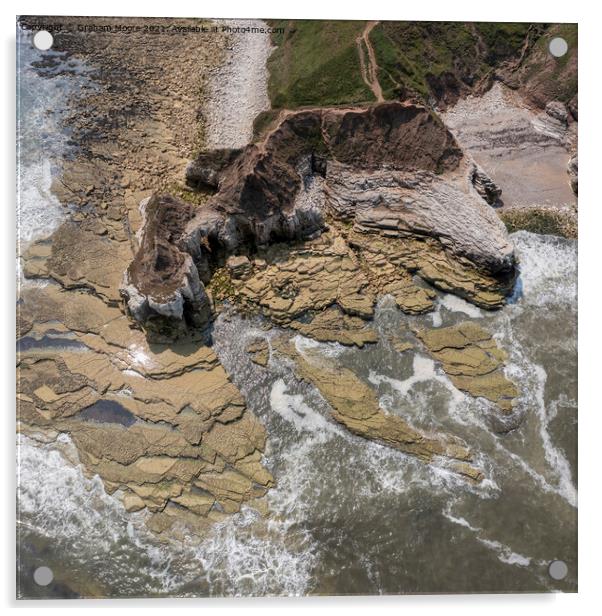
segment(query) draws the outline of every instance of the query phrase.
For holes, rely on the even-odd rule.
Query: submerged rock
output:
[[[252,340],[246,347],[246,352],[250,354],[253,362],[263,367],[266,367],[269,361],[270,353],[269,345],[266,339],[262,338]]]
[[[312,316],[310,320],[306,322],[294,320],[287,325],[296,330],[304,336],[323,342],[337,342],[344,345],[362,347],[366,344],[378,342],[378,335],[376,331],[368,327],[362,319],[350,316],[333,307]]]

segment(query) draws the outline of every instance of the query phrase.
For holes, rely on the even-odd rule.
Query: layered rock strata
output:
[[[277,346],[278,350],[294,360],[296,373],[303,379],[314,385],[330,406],[332,417],[354,434],[375,441],[413,456],[427,463],[436,462],[471,481],[478,483],[484,478],[483,472],[471,465],[473,456],[468,447],[459,439],[451,435],[437,434],[424,434],[410,425],[400,416],[388,413],[381,408],[377,397],[372,389],[358,378],[352,371],[333,362],[310,352],[299,353],[290,341],[281,339]]]
[[[454,326],[429,330],[417,330],[416,334],[436,360],[439,361],[455,387],[476,397],[482,397],[492,402],[505,414],[511,413],[518,393],[516,385],[505,376],[503,369],[507,355],[505,351],[499,348],[487,330],[472,322],[464,322]]]
[[[148,524],[163,531],[177,520],[187,519],[196,528],[240,509],[241,505],[264,495],[274,480],[260,462],[266,436],[264,428],[246,407],[241,394],[228,377],[213,351],[201,343],[150,346],[142,332],[130,328],[128,320],[119,309],[110,307],[97,297],[86,293],[71,293],[68,310],[64,310],[60,290],[51,286],[24,293],[20,315],[21,333],[27,333],[28,344],[20,347],[18,372],[19,429],[35,438],[54,439],[59,432],[68,433],[76,446],[80,461],[89,475],[99,475],[109,493],[118,492],[128,510],[148,509],[153,515]]]
[[[190,220],[176,229],[148,217],[136,257],[127,271],[121,290],[129,312],[151,337],[178,337],[207,320],[206,298],[191,268],[193,263],[200,282],[206,285],[232,254],[255,257],[274,244],[311,240],[332,226],[353,229],[353,245],[361,254],[351,256],[346,242],[330,242],[339,255],[339,263],[332,269],[342,269],[352,281],[335,284],[338,289],[346,289],[346,298],[313,275],[306,290],[273,288],[268,275],[259,274],[257,266],[249,273],[258,275],[248,294],[260,305],[266,304],[271,316],[290,319],[312,308],[323,309],[336,302],[346,314],[370,317],[374,298],[365,292],[370,285],[369,267],[362,267],[362,246],[379,242],[406,256],[396,260],[390,279],[371,286],[378,293],[389,285],[407,312],[422,312],[431,306],[427,290],[404,306],[405,287],[414,288],[411,278],[414,272],[435,286],[458,293],[486,308],[501,306],[516,276],[513,250],[502,224],[473,187],[468,169],[470,165],[449,132],[433,113],[416,105],[384,103],[365,109],[318,109],[282,113],[277,124],[260,143],[250,144],[241,151],[216,151],[213,156],[206,152],[187,168],[188,183],[213,187],[218,191],[193,212],[168,195],[153,197],[156,210],[185,211]],[[161,220],[180,218],[179,214],[161,213]],[[318,272],[324,271],[316,262],[304,264]],[[160,293],[153,285],[157,279],[163,280]],[[162,259],[158,259],[157,246],[163,246]],[[261,293],[262,280],[270,288]]]

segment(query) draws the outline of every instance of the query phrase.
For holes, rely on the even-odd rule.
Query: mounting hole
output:
[[[549,51],[553,56],[558,58],[563,56],[567,53],[568,49],[568,43],[564,38],[560,37],[555,37],[550,41],[549,46]]]
[[[555,560],[550,563],[548,570],[549,575],[555,580],[561,580],[565,578],[568,573],[568,568],[565,562],[561,560]]]
[[[42,30],[37,32],[34,36],[33,41],[34,46],[39,50],[44,51],[50,49],[53,43],[53,37],[51,33],[45,30]]]
[[[35,583],[40,586],[48,586],[52,582],[54,577],[52,571],[49,567],[43,566],[39,567],[35,570],[33,575]]]

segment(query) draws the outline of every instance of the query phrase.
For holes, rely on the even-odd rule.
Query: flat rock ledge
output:
[[[507,358],[506,352],[499,348],[489,332],[475,323],[467,321],[454,326],[428,330],[416,330],[416,334],[434,358],[439,362],[455,387],[475,397],[482,397],[493,403],[506,415],[512,414],[514,401],[518,394],[517,386],[504,375],[504,363]]]
[[[81,291],[70,291],[68,303],[57,284],[24,291],[19,315],[20,341],[17,371],[18,428],[23,434],[44,442],[56,440],[60,433],[68,433],[77,450],[78,459],[88,476],[98,475],[108,493],[119,495],[127,511],[148,511],[147,525],[154,531],[171,535],[174,524],[181,524],[201,535],[213,524],[247,504],[263,510],[261,499],[275,480],[261,462],[267,433],[228,376],[212,349],[201,342],[188,341],[167,345],[149,344],[142,331],[131,328],[131,323],[118,307],[111,307],[97,296]]]
[[[438,117],[423,107],[399,103],[384,103],[361,109],[324,108],[282,113],[264,139],[240,150],[205,152],[187,168],[187,182],[193,187],[216,191],[199,207],[163,193],[143,203],[143,220],[137,251],[123,278],[121,292],[128,313],[144,330],[151,341],[164,342],[179,339],[208,324],[214,314],[211,299],[234,298],[284,324],[334,306],[350,317],[370,319],[377,296],[392,293],[401,309],[412,315],[433,309],[433,290],[415,283],[415,276],[444,291],[455,293],[486,309],[501,307],[518,274],[513,249],[503,224],[481,195],[496,190],[466,156]],[[368,341],[354,335],[349,339],[363,344]],[[355,322],[349,329],[360,330]]]
[[[415,457],[426,463],[436,463],[474,483],[480,483],[484,477],[483,472],[472,465],[473,455],[462,439],[446,434],[425,434],[409,425],[402,417],[383,411],[373,390],[356,376],[351,370],[338,365],[331,359],[326,360],[318,354],[310,351],[299,352],[290,340],[282,338],[275,345],[278,351],[294,360],[296,375],[315,386],[330,406],[332,417],[351,432],[366,439],[372,440]]]

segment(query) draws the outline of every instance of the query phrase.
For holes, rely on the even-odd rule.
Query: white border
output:
[[[1,407],[4,419],[2,456],[5,494],[1,511],[4,542],[0,574],[3,604],[8,607],[25,609],[25,614],[36,608],[116,609],[134,612],[152,609],[236,610],[246,615],[277,611],[303,612],[309,609],[326,612],[364,613],[368,608],[399,615],[400,610],[420,611],[421,616],[463,614],[500,614],[532,612],[566,616],[569,611],[593,609],[600,602],[598,593],[601,553],[599,521],[602,489],[599,462],[602,408],[597,402],[601,395],[599,316],[602,281],[602,260],[599,247],[602,243],[602,184],[599,179],[602,97],[600,90],[602,21],[592,2],[576,0],[569,2],[506,0],[500,3],[434,0],[430,2],[372,1],[355,4],[307,0],[290,3],[258,0],[254,2],[232,1],[213,4],[197,2],[137,3],[124,0],[108,0],[92,4],[74,1],[57,0],[52,2],[30,1],[3,4],[4,85],[2,99],[4,137],[1,149],[4,198],[2,203],[3,263],[1,267],[4,317],[2,332],[3,366],[1,372],[6,403]],[[350,598],[177,600],[170,599],[90,601],[16,602],[14,598],[15,581],[14,516],[15,475],[14,460],[14,328],[15,181],[13,137],[15,129],[14,67],[15,59],[15,14],[49,14],[61,15],[99,15],[305,18],[567,22],[579,22],[580,156],[579,323],[579,488],[579,593],[571,595],[475,595]]]

